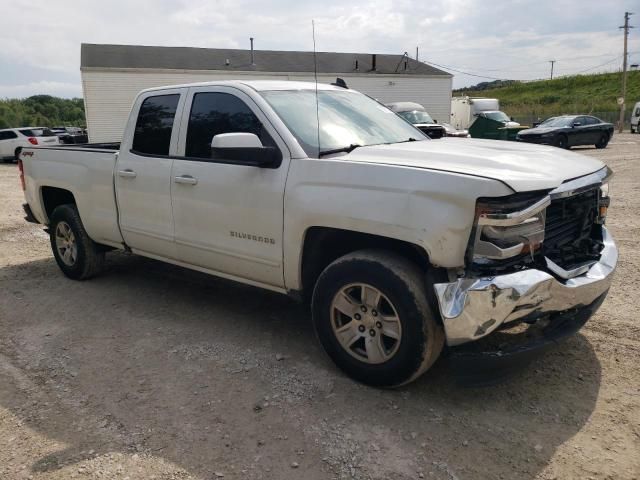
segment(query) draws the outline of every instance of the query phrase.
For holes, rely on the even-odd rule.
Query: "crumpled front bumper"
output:
[[[450,283],[440,283],[434,285],[444,326],[448,346],[456,346],[485,337],[506,323],[525,317],[532,317],[561,312],[577,307],[590,305],[609,289],[617,262],[618,252],[610,232],[603,226],[603,239],[604,247],[599,261],[590,267],[586,273],[568,280],[561,281],[548,272],[535,269],[529,269],[509,274],[490,277],[470,278],[462,278]]]

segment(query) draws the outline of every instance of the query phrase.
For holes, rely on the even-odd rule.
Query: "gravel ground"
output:
[[[640,245],[640,135],[616,135],[607,150],[580,149],[581,153],[600,158],[617,172],[612,187],[613,203],[608,222],[620,247],[621,259],[609,299],[581,332],[511,379],[493,387],[471,388],[457,385],[446,362],[440,362],[417,382],[401,390],[375,390],[352,382],[335,369],[316,344],[307,310],[284,297],[142,258],[117,253],[109,255],[107,273],[92,281],[78,283],[65,279],[55,264],[42,228],[23,222],[20,205],[23,201],[15,165],[0,165],[0,479],[300,479],[350,478],[363,479],[640,479],[640,326],[637,319],[640,258],[637,249]]]

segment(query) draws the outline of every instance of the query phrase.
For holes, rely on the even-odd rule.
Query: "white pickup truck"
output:
[[[230,81],[155,88],[141,92],[135,101],[121,144],[23,149],[19,162],[29,218],[48,227],[54,257],[65,276],[82,281],[100,272],[107,250],[119,249],[308,300],[319,341],[337,365],[355,379],[375,386],[397,386],[411,381],[428,369],[445,350],[477,364],[475,355],[514,362],[578,330],[605,299],[617,261],[617,249],[605,226],[610,170],[598,160],[552,147],[485,140],[431,140],[384,106],[361,93],[336,86],[292,82]]]

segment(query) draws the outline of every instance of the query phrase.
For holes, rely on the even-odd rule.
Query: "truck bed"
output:
[[[114,187],[114,171],[119,143],[98,143],[81,145],[61,145],[49,147],[27,147],[22,150],[20,158],[23,165],[26,189],[25,194],[34,216],[40,223],[48,224],[51,212],[48,211],[46,199],[48,195],[55,195],[55,189],[65,190],[72,193],[85,228],[94,241],[112,246],[121,244],[123,240],[118,225],[118,215]]]

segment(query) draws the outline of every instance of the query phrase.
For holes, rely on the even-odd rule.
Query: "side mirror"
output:
[[[574,122],[572,125],[572,127],[577,127],[581,126],[581,122]]]
[[[541,123],[542,122],[533,122],[532,127],[533,128],[534,128],[538,127]]]
[[[433,119],[434,123],[438,124],[436,123],[438,123],[437,119]]]
[[[510,121],[514,122],[515,120],[515,118],[514,117],[510,117]]]
[[[266,168],[277,168],[280,164],[282,158],[279,150],[275,147],[263,146],[257,135],[251,133],[240,132],[236,133],[228,133],[215,135],[212,140],[211,145],[211,155],[212,159],[230,163],[234,163]]]

